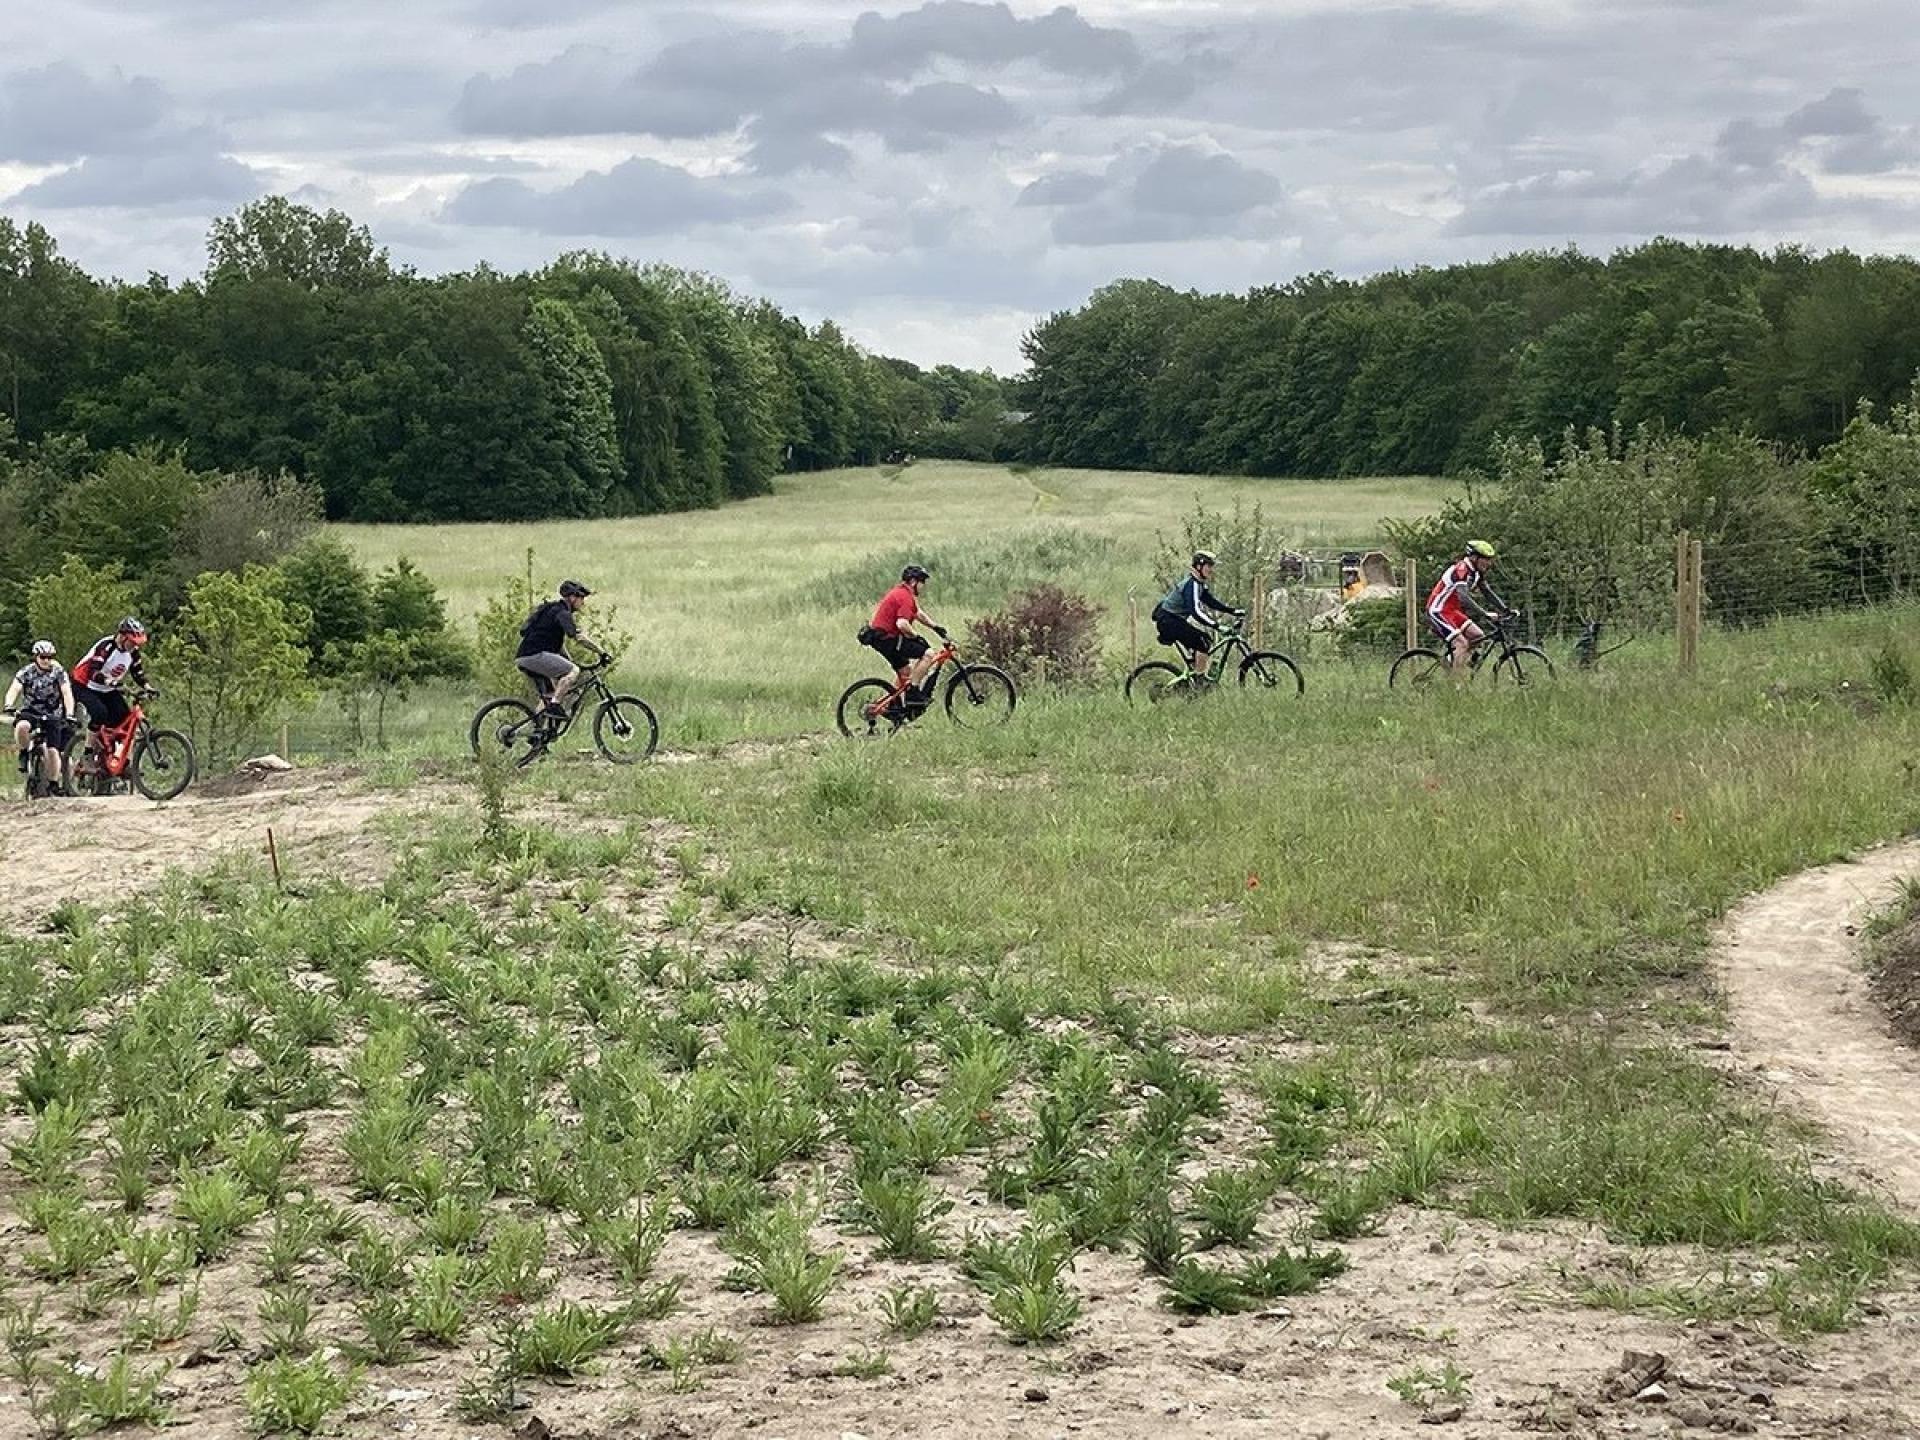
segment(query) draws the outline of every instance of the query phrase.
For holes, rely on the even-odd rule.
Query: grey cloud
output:
[[[728,223],[766,217],[787,209],[792,201],[782,192],[696,176],[688,171],[644,157],[633,157],[607,171],[594,171],[555,191],[542,191],[516,179],[493,178],[471,183],[447,204],[445,218],[457,224],[513,227],[547,234],[620,237],[655,235],[697,225]]]
[[[1454,234],[1571,237],[1612,237],[1663,234],[1707,236],[1733,235],[1787,223],[1815,212],[1821,202],[1809,178],[1786,167],[1734,167],[1715,157],[1696,155],[1626,174],[1568,173],[1543,174],[1489,188],[1476,195],[1448,228]]]
[[[182,148],[154,152],[90,155],[76,165],[35,182],[12,197],[12,203],[49,209],[108,207],[124,209],[225,208],[254,199],[267,189],[262,175],[220,150],[211,136],[188,135]]]
[[[1086,172],[1066,171],[1041,176],[1023,188],[1016,203],[1022,206],[1045,207],[1080,205],[1091,201],[1104,194],[1109,184],[1104,175]]]
[[[1019,127],[1023,120],[1020,110],[998,93],[955,82],[938,82],[917,87],[899,97],[890,115],[876,127],[884,140],[896,149],[915,151],[939,149],[951,140],[997,136]]]
[[[115,149],[151,131],[167,114],[170,101],[159,82],[144,76],[127,77],[116,69],[99,78],[68,62],[58,62],[35,69],[16,71],[0,77],[0,158],[36,163],[64,163],[98,151]]]
[[[1208,49],[1178,61],[1156,59],[1147,63],[1089,106],[1088,113],[1105,117],[1159,115],[1176,112],[1192,100],[1203,84],[1225,73],[1232,65],[1226,57]]]
[[[1051,232],[1060,243],[1089,246],[1166,242],[1252,233],[1261,228],[1257,213],[1281,200],[1283,188],[1276,177],[1225,153],[1193,143],[1138,148],[1116,160],[1103,177],[1079,172],[1059,172],[1036,180],[1021,193],[1020,204],[1055,208]]]
[[[844,175],[852,169],[853,155],[848,148],[823,136],[803,130],[795,131],[781,126],[756,123],[751,132],[752,143],[745,157],[745,165],[755,174],[766,176],[784,176],[807,172],[825,175]]]
[[[1855,88],[1835,88],[1824,97],[1801,107],[1787,116],[1780,127],[1786,134],[1797,138],[1860,135],[1876,130],[1879,122],[1866,108],[1863,92]]]
[[[1155,213],[1186,214],[1209,218],[1232,217],[1279,199],[1282,186],[1272,175],[1252,168],[1224,153],[1207,153],[1195,147],[1183,146],[1162,150],[1151,159],[1133,183],[1133,198],[1141,210]]]
[[[886,74],[909,76],[937,57],[996,68],[1029,59],[1066,75],[1104,75],[1131,69],[1141,63],[1137,43],[1126,31],[1092,25],[1069,6],[1032,19],[1020,19],[1007,4],[970,3],[966,0],[932,0],[916,10],[897,15],[863,14],[854,24],[846,52],[855,66]]]
[[[1920,161],[1920,133],[1909,127],[1888,126],[1867,106],[1863,92],[1854,88],[1835,88],[1820,99],[1799,107],[1776,124],[1744,117],[1728,122],[1716,141],[1716,153],[1735,164],[1762,168],[1776,165],[1806,150],[1822,170],[1837,174],[1878,174]]]

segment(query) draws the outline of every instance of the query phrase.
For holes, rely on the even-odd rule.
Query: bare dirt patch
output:
[[[1883,941],[1873,987],[1895,1032],[1911,1045],[1920,1047],[1920,918],[1908,922]]]
[[[12,866],[0,895],[0,925],[31,926],[62,900],[95,905],[141,889],[175,869],[196,871],[229,856],[266,857],[266,832],[271,826],[282,866],[346,878],[374,878],[385,866],[385,847],[367,829],[375,817],[410,802],[407,795],[368,789],[353,770],[327,770],[223,779],[161,806],[136,796],[38,801],[0,809],[0,843],[23,862]]]
[[[1720,973],[1730,1001],[1737,1056],[1834,1136],[1839,1167],[1887,1192],[1909,1210],[1920,1211],[1920,1057],[1897,1042],[1873,997],[1857,934],[1872,912],[1892,901],[1899,880],[1920,870],[1920,840],[1873,850],[1856,861],[1810,869],[1744,901],[1727,916],[1717,938]]]

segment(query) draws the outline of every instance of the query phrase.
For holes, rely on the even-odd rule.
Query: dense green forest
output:
[[[366,520],[515,519],[683,510],[766,492],[780,471],[873,462],[898,449],[988,459],[1006,406],[1002,383],[986,374],[870,356],[826,322],[812,329],[768,303],[739,297],[711,277],[588,253],[569,254],[538,273],[508,275],[486,268],[431,280],[399,269],[351,218],[269,197],[212,226],[205,276],[182,284],[100,282],[63,257],[45,229],[0,219],[0,408],[23,443],[71,433],[98,452],[160,442],[198,471],[286,473],[319,489],[329,517]]]
[[[1643,426],[1681,435],[1737,430],[1811,453],[1838,438],[1862,399],[1883,408],[1906,397],[1920,363],[1920,264],[1911,259],[1683,244],[1661,240],[1601,260],[1569,250],[1347,281],[1322,273],[1238,296],[1182,292],[1134,279],[1101,289],[1079,310],[1052,315],[1026,339],[1024,453],[1040,463],[1218,473],[1315,475],[1453,472],[1490,463],[1496,436],[1539,437],[1552,448],[1593,428],[1629,435]]]

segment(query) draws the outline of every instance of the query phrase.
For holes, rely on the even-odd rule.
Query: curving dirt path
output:
[[[1902,1206],[1920,1212],[1920,1053],[1897,1042],[1871,993],[1854,931],[1874,910],[1893,901],[1899,880],[1920,872],[1920,840],[1910,840],[1871,851],[1856,860],[1808,870],[1744,900],[1722,921],[1716,944],[1720,975],[1728,993],[1737,1054],[1834,1136],[1840,1154]]]

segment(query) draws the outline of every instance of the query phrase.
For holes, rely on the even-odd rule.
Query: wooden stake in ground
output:
[[[272,828],[267,826],[266,833],[266,848],[269,858],[272,875],[277,889],[283,888],[280,868],[277,855],[277,849]]]
[[[1411,650],[1419,644],[1419,632],[1418,623],[1419,605],[1416,583],[1416,569],[1414,561],[1410,558],[1405,562],[1403,585],[1405,608],[1405,648]]]
[[[1129,669],[1138,664],[1138,601],[1136,592],[1128,591]]]
[[[1266,604],[1266,589],[1264,583],[1256,583],[1251,599],[1252,639],[1253,648],[1257,650],[1264,647],[1264,627]]]
[[[1682,529],[1676,537],[1675,584],[1675,626],[1678,666],[1682,673],[1692,673],[1695,667],[1697,652],[1699,581],[1696,567],[1700,564],[1701,547],[1692,537],[1688,530]]]

